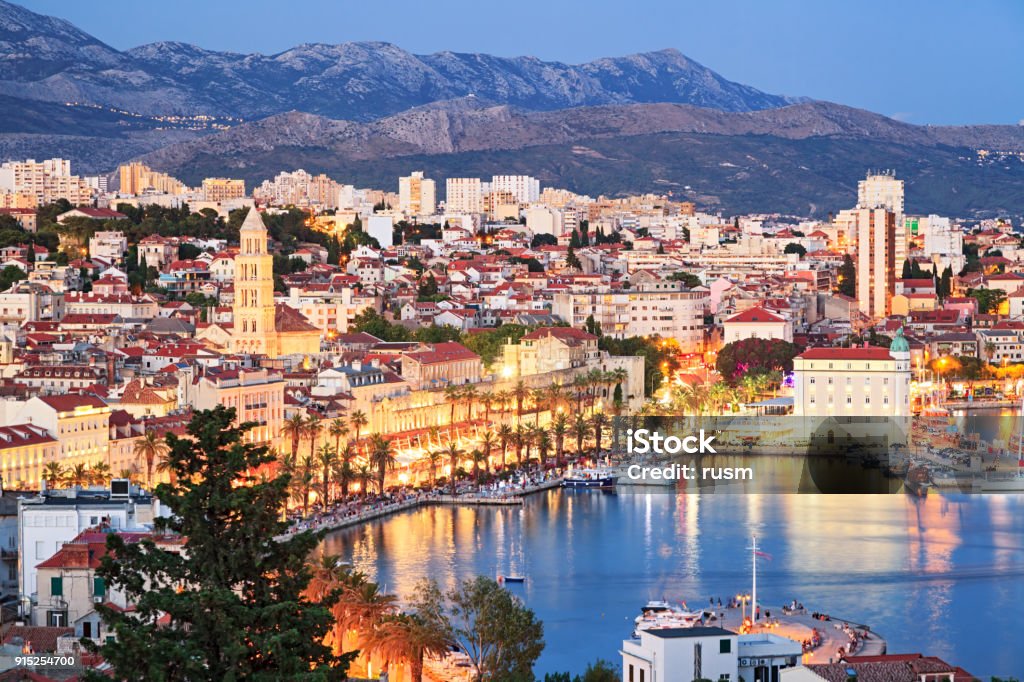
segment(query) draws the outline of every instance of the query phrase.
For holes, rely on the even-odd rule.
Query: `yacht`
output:
[[[570,470],[565,476],[562,482],[562,487],[567,488],[586,488],[603,489],[612,488],[615,486],[618,476],[613,470],[605,468],[586,468]]]

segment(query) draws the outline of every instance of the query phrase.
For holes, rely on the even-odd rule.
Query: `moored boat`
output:
[[[575,469],[566,474],[562,482],[562,487],[567,488],[593,488],[597,489],[614,487],[618,478],[617,474],[609,469],[599,468],[595,469]]]

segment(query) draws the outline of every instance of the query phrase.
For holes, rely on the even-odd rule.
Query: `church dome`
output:
[[[910,351],[909,344],[903,334],[903,330],[901,326],[897,331],[890,345],[890,353],[909,353]]]

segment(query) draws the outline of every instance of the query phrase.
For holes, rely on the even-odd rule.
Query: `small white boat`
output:
[[[566,474],[562,482],[562,487],[567,488],[594,488],[598,489],[607,488],[613,488],[617,482],[618,476],[614,471],[606,468],[596,468],[592,469],[573,469]]]

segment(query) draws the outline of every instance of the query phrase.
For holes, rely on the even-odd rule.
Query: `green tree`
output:
[[[19,267],[15,265],[6,265],[0,272],[0,291],[6,291],[15,283],[22,280],[27,279],[27,274]]]
[[[678,271],[669,275],[668,279],[672,281],[679,281],[683,282],[685,287],[690,288],[701,286],[702,284],[701,280],[694,274],[682,271]]]
[[[856,268],[850,254],[845,254],[838,275],[838,291],[842,294],[854,298],[856,297]]]
[[[784,249],[784,254],[797,254],[801,258],[806,255],[807,251],[804,246],[796,242],[788,243]]]
[[[800,348],[794,344],[780,339],[747,338],[727,344],[720,349],[716,362],[716,368],[726,381],[734,382],[746,374],[756,374],[774,371],[788,371],[792,370],[793,358],[800,353]]]
[[[566,263],[567,267],[582,271],[582,265],[578,257],[575,253],[574,247],[570,245],[568,248],[566,256]]]
[[[997,312],[1001,304],[1006,299],[1006,292],[1000,289],[977,288],[968,290],[967,295],[977,300],[979,313],[992,313]]]
[[[88,640],[83,645],[105,657],[116,679],[129,681],[200,680],[343,680],[354,653],[337,656],[323,643],[332,626],[331,607],[339,596],[333,592],[314,602],[303,595],[312,575],[306,559],[319,542],[319,535],[306,530],[275,541],[288,527],[282,516],[290,487],[287,474],[267,479],[258,473],[274,459],[268,448],[248,443],[244,433],[255,424],[234,425],[236,411],[222,407],[196,413],[188,428],[189,437],[168,436],[169,460],[177,483],[158,485],[156,495],[175,512],[155,519],[155,532],[182,537],[182,551],[168,551],[149,538],[132,544],[118,534],[110,534],[98,574],[137,607],[130,614],[99,604],[97,610],[116,639],[99,646]],[[101,681],[109,677],[91,672],[86,679]]]
[[[468,657],[474,672],[474,680],[533,681],[532,667],[544,648],[543,625],[523,602],[492,579],[482,576],[464,580],[446,594],[442,593],[434,580],[425,580],[418,584],[412,603],[417,613],[449,642]]]

